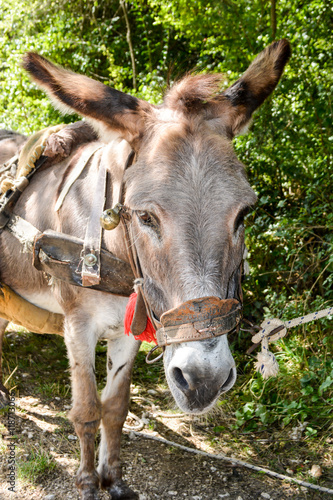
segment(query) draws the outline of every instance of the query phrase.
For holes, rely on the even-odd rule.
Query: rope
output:
[[[130,432],[131,431],[139,431],[143,429],[145,424],[144,423],[142,419],[133,413],[132,412],[128,412],[127,416],[136,422],[134,425],[129,425],[125,422],[123,426],[124,431]]]
[[[213,454],[205,452],[201,450],[194,449],[165,439],[160,437],[134,431],[127,431],[136,436],[140,436],[146,439],[154,440],[160,442],[169,446],[173,446],[181,449],[184,451],[189,452],[200,455],[210,458],[227,461],[235,465],[243,467],[283,480],[296,483],[304,487],[327,493],[333,494],[333,490],[325,487],[323,487],[310,483],[294,478],[281,474],[275,472],[268,469],[253,465],[241,460],[237,459],[231,458],[222,454]]]
[[[293,327],[323,318],[332,314],[333,314],[333,306],[319,311],[287,321],[283,321],[276,318],[266,320],[260,325],[261,330],[257,334],[252,337],[252,342],[256,344],[261,344],[262,350],[257,356],[257,360],[255,364],[256,370],[261,373],[264,379],[277,375],[279,368],[277,361],[273,353],[269,351],[268,346],[269,342],[274,342],[283,338],[287,335],[287,330]]]

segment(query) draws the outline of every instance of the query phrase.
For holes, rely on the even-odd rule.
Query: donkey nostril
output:
[[[181,390],[187,390],[189,389],[189,385],[183,374],[182,370],[180,368],[176,367],[175,367],[172,372],[173,372],[173,376],[176,384]]]
[[[232,367],[227,378],[227,379],[223,384],[221,388],[221,390],[225,390],[224,391],[228,390],[228,387],[233,380],[234,376],[234,371]]]

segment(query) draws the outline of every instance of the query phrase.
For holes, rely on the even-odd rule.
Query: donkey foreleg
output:
[[[75,430],[80,440],[81,456],[80,466],[76,478],[76,484],[81,493],[82,500],[94,500],[98,498],[97,494],[97,490],[99,486],[99,477],[95,469],[95,436],[100,424],[101,416],[101,403],[97,393],[95,374],[95,349],[97,341],[97,337],[93,328],[90,324],[90,318],[68,318],[67,316],[65,324],[65,341],[67,348],[71,371],[72,392],[73,404],[69,417],[74,424]]]
[[[8,405],[9,401],[9,392],[7,388],[3,385],[2,358],[2,346],[6,328],[9,322],[7,320],[0,318],[0,409],[3,408]]]
[[[102,411],[101,442],[99,456],[99,464],[98,469],[102,487],[107,489],[112,500],[128,500],[138,498],[137,494],[130,489],[122,480],[122,474],[120,460],[120,445],[122,428],[128,412],[130,385],[133,365],[140,343],[131,336],[125,336],[108,342],[107,369],[107,384],[102,394]]]

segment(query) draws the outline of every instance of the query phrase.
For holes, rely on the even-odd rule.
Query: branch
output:
[[[333,494],[333,490],[325,487],[323,487],[310,483],[291,477],[277,473],[268,469],[253,465],[241,460],[237,459],[231,458],[222,454],[214,454],[205,452],[201,450],[192,448],[185,446],[179,444],[154,435],[139,432],[131,431],[131,435],[148,439],[154,440],[162,443],[166,445],[179,448],[184,451],[193,453],[204,456],[211,459],[216,459],[226,461],[230,463],[234,466],[239,466],[248,468],[258,472],[263,473],[276,478],[280,479],[284,481],[293,482],[302,486],[320,491],[329,493]]]

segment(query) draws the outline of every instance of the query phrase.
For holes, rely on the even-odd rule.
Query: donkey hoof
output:
[[[81,471],[82,472],[78,471],[76,481],[76,485],[80,493],[81,500],[99,500],[98,487],[99,489],[99,477],[96,471],[89,473]]]
[[[1,382],[0,384],[0,409],[4,408],[9,405],[10,399],[9,391],[8,390]]]
[[[121,480],[118,480],[113,483],[111,487],[107,488],[107,490],[110,495],[110,499],[113,500],[138,500],[139,496],[139,495],[130,488],[125,482]]]
[[[81,500],[99,500],[100,498],[97,489],[93,488],[94,489],[91,488],[87,489],[81,490],[80,495]]]

